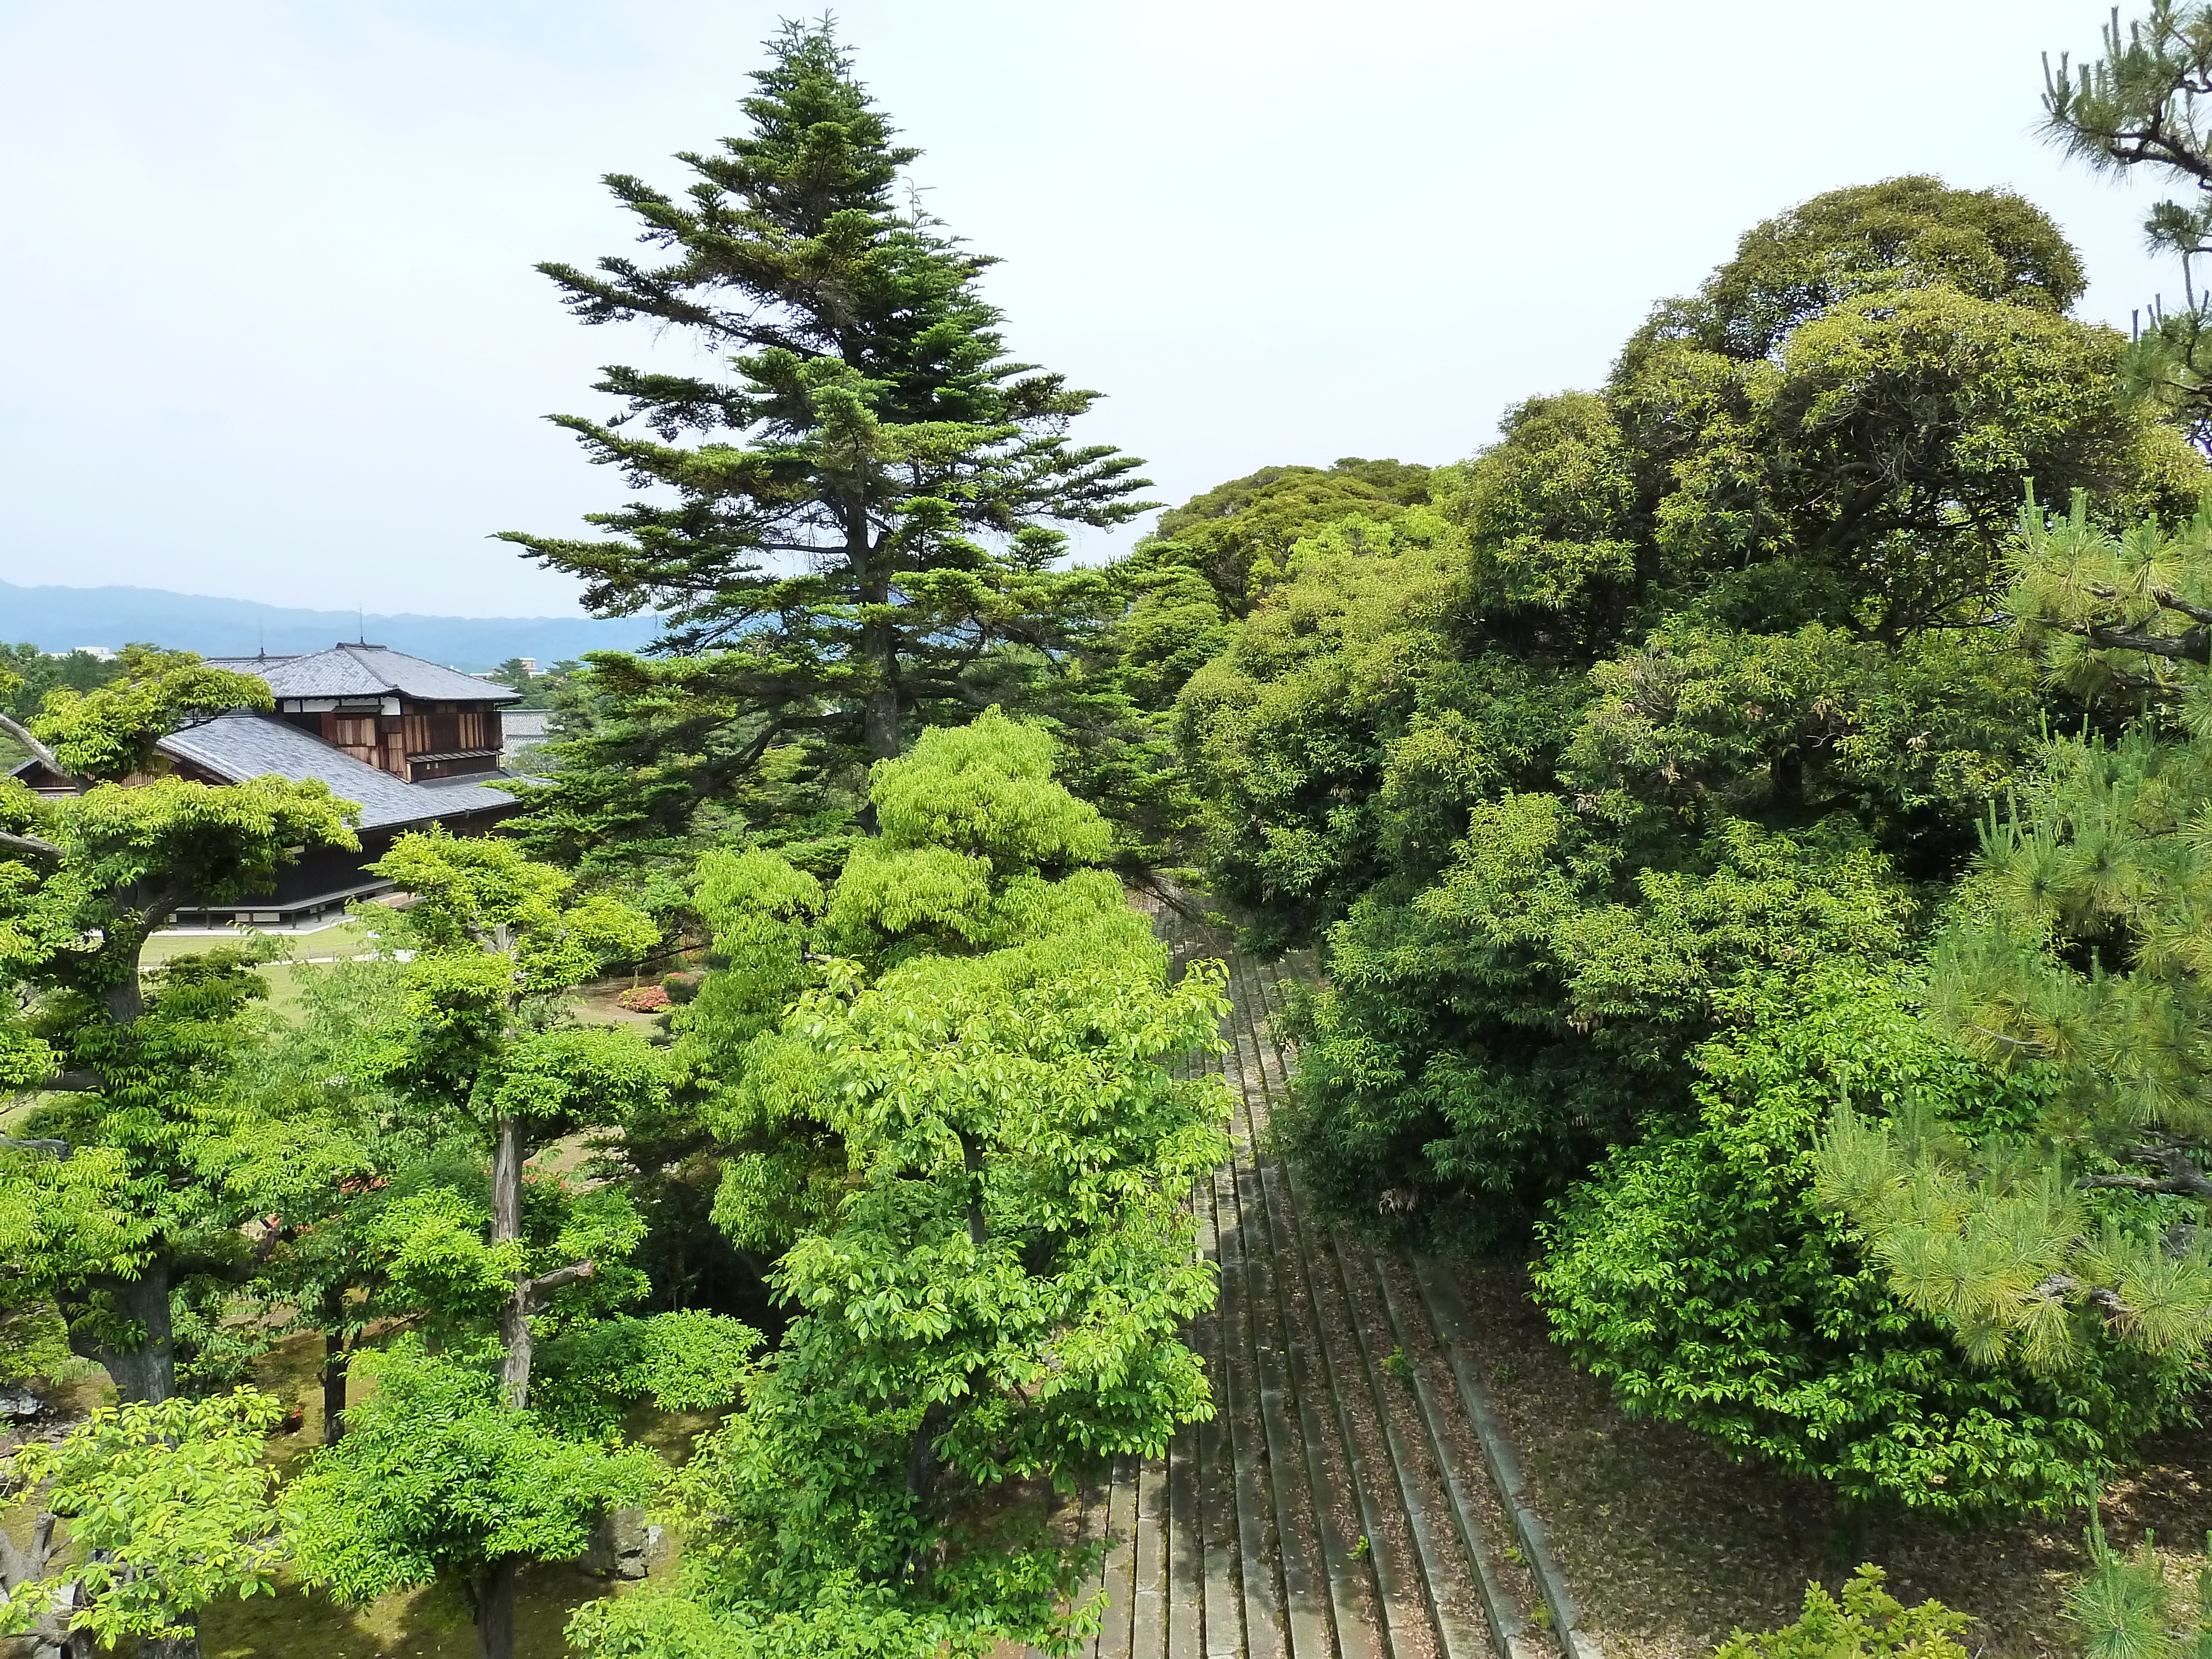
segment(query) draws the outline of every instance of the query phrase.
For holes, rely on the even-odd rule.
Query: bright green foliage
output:
[[[144,1260],[151,1228],[121,1203],[129,1170],[121,1148],[98,1146],[63,1159],[45,1150],[0,1146],[0,1259],[34,1268],[0,1281],[0,1381],[26,1378],[48,1372],[70,1357],[69,1332],[35,1267],[52,1263],[64,1274],[132,1276]]]
[[[1829,1481],[1846,1498],[1954,1516],[2066,1507],[2078,1499],[2080,1474],[2112,1469],[2138,1435],[2175,1417],[2192,1370],[2142,1359],[2109,1340],[2091,1344],[2063,1382],[2014,1366],[1979,1369],[1959,1354],[1943,1328],[1909,1310],[1881,1267],[1859,1255],[1843,1221],[1818,1209],[1813,1194],[1819,1132],[1838,1099],[1870,1115],[1917,1112],[1965,1136],[2009,1132],[2035,1114],[2034,1091],[1976,1064],[1918,1020],[1910,987],[1826,966],[1796,996],[1739,999],[1725,1030],[1697,1049],[1696,1124],[1613,1150],[1560,1202],[1545,1229],[1534,1285],[1556,1333],[1579,1364],[1607,1382],[1627,1411],[1690,1425],[1740,1454]]]
[[[1818,1583],[1808,1583],[1802,1616],[1794,1625],[1759,1635],[1735,1633],[1715,1650],[1714,1659],[1966,1659],[1967,1650],[1954,1638],[1974,1622],[1969,1616],[1951,1612],[1932,1599],[1908,1610],[1883,1588],[1887,1575],[1879,1567],[1863,1564],[1844,1587],[1840,1602]]]
[[[2094,1515],[2085,1535],[2093,1565],[2091,1573],[2070,1589],[2068,1613],[2084,1638],[2083,1659],[2206,1659],[2212,1655],[2212,1559],[2201,1565],[2186,1590],[2177,1588],[2148,1534],[2132,1555],[2112,1549]],[[2212,1539],[2208,1539],[2208,1556],[2212,1556]]]
[[[1943,1322],[1972,1357],[2069,1373],[2089,1342],[2112,1334],[2153,1354],[2196,1358],[2212,1342],[2212,1256],[2199,1225],[2212,1185],[2202,1169],[2212,1059],[2204,1040],[2205,848],[2212,799],[2203,749],[2212,512],[2159,514],[2116,535],[2078,495],[2067,518],[2052,521],[2029,501],[2011,548],[2002,611],[2054,690],[2084,708],[2081,736],[2046,744],[2039,776],[1983,827],[1981,854],[1934,955],[1932,1013],[1957,1043],[1998,1067],[2028,1067],[2050,1079],[2048,1106],[2019,1138],[1966,1149],[1913,1121],[1886,1125],[1839,1109],[1822,1152],[1821,1196],[1855,1220],[1906,1303]],[[2159,3],[2146,23],[2108,31],[2106,58],[2070,80],[2063,63],[2047,87],[2052,127],[2077,153],[2113,167],[2148,159],[2199,177],[2203,143],[2193,82],[2212,38],[2208,15]],[[2166,203],[2153,213],[2153,234],[2188,255],[2202,246],[2202,212]],[[2194,350],[2203,319],[2195,311],[2150,344],[2152,356]],[[2186,386],[2167,384],[2166,406],[2202,427],[2203,405]]]
[[[281,1012],[259,1012],[247,1020],[248,1041],[231,1069],[231,1091],[256,1104],[264,1129],[239,1177],[255,1199],[260,1235],[252,1282],[252,1323],[270,1334],[305,1329],[325,1337],[324,1435],[332,1440],[342,1431],[349,1352],[372,1328],[389,1319],[443,1321],[446,1304],[426,1305],[405,1276],[396,1274],[392,1211],[434,1193],[478,1189],[485,1174],[478,1129],[434,1093],[404,1087],[417,1032],[406,1003],[404,965],[381,958],[298,968],[292,975],[296,1005]]]
[[[1531,399],[1508,412],[1500,427],[1504,440],[1482,466],[1445,471],[1436,481],[1438,507],[1468,531],[1475,587],[1501,609],[1528,612],[1528,624],[1548,630],[1596,603],[1604,624],[1616,624],[1618,600],[1630,590],[1637,572],[1637,546],[1622,534],[1634,501],[1634,483],[1617,423],[1602,399],[1584,392]]]
[[[1651,507],[1653,552],[1674,577],[1708,590],[1699,610],[1739,627],[1819,621],[1850,626],[1885,642],[1963,620],[1991,596],[2026,481],[2051,493],[2092,489],[2118,514],[2187,512],[2203,471],[2177,434],[2149,419],[2126,395],[2119,374],[2124,341],[2042,308],[1934,285],[1856,293],[1794,329],[1772,357],[1740,358],[1696,343],[1709,307],[1683,317],[1663,311],[1626,351],[1610,395]]]
[[[604,895],[572,898],[573,880],[502,840],[403,836],[377,867],[415,895],[392,926],[413,957],[396,975],[399,1019],[380,1009],[356,1038],[356,1060],[378,1086],[444,1120],[417,1159],[397,1170],[398,1191],[306,1221],[333,1228],[317,1318],[342,1339],[369,1310],[404,1308],[442,1351],[394,1350],[377,1401],[347,1409],[344,1433],[303,1480],[299,1547],[305,1575],[348,1600],[450,1571],[468,1581],[484,1659],[510,1659],[516,1571],[529,1559],[575,1555],[599,1510],[637,1501],[650,1485],[651,1455],[567,1435],[604,1433],[635,1393],[693,1366],[682,1392],[696,1398],[718,1370],[723,1402],[734,1396],[738,1376],[711,1351],[750,1337],[731,1322],[624,1329],[595,1340],[592,1328],[645,1294],[644,1277],[626,1264],[646,1231],[635,1204],[618,1185],[578,1189],[525,1170],[532,1147],[580,1129],[608,1130],[664,1109],[667,1083],[662,1055],[634,1030],[577,1024],[559,994],[615,961],[637,959],[659,942],[653,921]],[[571,1372],[557,1421],[529,1412],[539,1340],[559,1340]],[[458,1164],[447,1151],[456,1138],[474,1141]]]
[[[1347,459],[1330,468],[1272,467],[1211,490],[1162,515],[1158,529],[1109,571],[1121,611],[1057,698],[1040,705],[1067,742],[1069,785],[1109,815],[1125,850],[1121,862],[1135,880],[1151,884],[1150,871],[1187,864],[1210,805],[1175,752],[1176,696],[1233,637],[1233,622],[1286,577],[1294,545],[1340,521],[1392,521],[1429,497],[1430,469],[1400,463]]]
[[[1490,1247],[1512,1241],[1556,1182],[1680,1098],[1689,1077],[1688,1053],[1732,1000],[1783,987],[1823,962],[1879,961],[1900,944],[1905,896],[1878,856],[1831,832],[1790,838],[1733,822],[1707,844],[1703,867],[1679,872],[1622,870],[1619,854],[1549,795],[1520,794],[1478,809],[1457,863],[1410,906],[1364,900],[1330,936],[1331,983],[1310,1008],[1299,1059],[1300,1109],[1288,1119],[1287,1137],[1320,1195],[1336,1208],[1399,1231]]]
[[[1431,512],[1415,508],[1388,526],[1347,520],[1302,544],[1291,578],[1185,688],[1179,706],[1184,744],[1202,781],[1216,893],[1253,915],[1264,938],[1296,937],[1340,915],[1399,858],[1441,865],[1464,823],[1455,811],[1434,812],[1437,794],[1465,796],[1494,778],[1520,776],[1548,745],[1538,732],[1569,710],[1533,706],[1513,695],[1525,687],[1540,703],[1547,692],[1506,659],[1458,663],[1449,624],[1464,603],[1466,544],[1455,527]]]
[[[2046,216],[2010,191],[1951,190],[1929,176],[1905,176],[1826,193],[1756,228],[1741,240],[1735,257],[1707,283],[1696,312],[1701,345],[1747,360],[1767,356],[1798,325],[1853,295],[1873,290],[1944,286],[1973,296],[2063,315],[2087,285],[2077,254]]]
[[[978,287],[991,259],[970,252],[902,196],[903,170],[921,152],[899,144],[826,23],[786,27],[743,106],[749,126],[711,152],[682,155],[695,181],[678,196],[619,173],[606,181],[664,260],[602,259],[596,271],[542,265],[578,319],[593,325],[641,319],[682,331],[729,373],[725,379],[611,367],[597,386],[625,406],[613,421],[557,416],[593,460],[663,495],[590,516],[602,540],[509,535],[538,560],[583,578],[587,604],[605,614],[659,610],[681,659],[662,661],[594,654],[592,695],[609,704],[602,733],[559,745],[560,781],[538,813],[574,828],[684,834],[702,801],[723,804],[775,746],[798,744],[830,768],[896,756],[914,731],[1055,678],[1106,617],[1109,586],[1096,570],[1056,571],[1066,536],[1054,524],[1118,525],[1142,511],[1133,458],[1066,435],[1097,396],[1005,355],[1001,317]]]
[[[1976,1159],[1909,1127],[1901,1134],[1840,1112],[1827,1149],[1824,1191],[1862,1225],[1908,1302],[1950,1324],[1968,1352],[1986,1362],[2015,1352],[2037,1365],[2063,1369],[2100,1317],[2154,1352],[2195,1354],[2212,1342],[2212,1262],[2190,1225],[2211,1188],[2192,1154],[2212,1122],[2202,945],[2208,890],[2196,839],[2212,814],[2212,783],[2200,745],[2161,747],[2138,732],[2112,748],[2076,743],[2055,745],[2048,781],[2027,815],[1992,821],[1980,866],[1936,956],[1936,1015],[1962,1045],[2000,1065],[2037,1060],[2054,1081],[2052,1104],[2034,1126],[2057,1162],[2024,1147]],[[2141,1194],[2141,1200],[2088,1211],[2081,1190]]]
[[[450,1188],[430,1188],[387,1206],[372,1236],[395,1279],[456,1320],[485,1314],[501,1302],[510,1388],[519,1407],[527,1394],[532,1323],[550,1296],[573,1317],[599,1312],[637,1293],[614,1267],[638,1242],[641,1224],[619,1188],[574,1195],[561,1182],[533,1181],[522,1169],[532,1146],[586,1127],[612,1127],[659,1107],[666,1086],[660,1055],[630,1029],[577,1024],[554,999],[612,960],[635,959],[658,943],[658,929],[646,918],[602,896],[565,903],[572,880],[502,840],[403,836],[376,867],[416,896],[401,916],[400,935],[416,950],[402,978],[409,1039],[385,1061],[393,1083],[465,1111],[494,1161],[488,1202]]]
[[[562,696],[570,681],[583,666],[578,661],[564,659],[538,672],[526,667],[523,659],[510,657],[492,670],[489,678],[496,684],[507,685],[520,694],[520,702],[509,706],[519,708],[551,710],[562,706]]]
[[[1109,875],[1086,866],[1109,845],[1101,817],[1051,781],[1051,742],[994,712],[965,728],[928,732],[908,758],[878,766],[871,794],[884,834],[855,851],[827,890],[767,854],[717,856],[702,871],[700,908],[715,921],[719,971],[678,1017],[679,1054],[724,1152],[716,1218],[739,1242],[778,1258],[774,1283],[799,1314],[747,1391],[747,1409],[706,1440],[678,1480],[688,1572],[681,1597],[633,1596],[586,1610],[574,1632],[592,1653],[983,1653],[997,1638],[1060,1640],[1078,1566],[998,1491],[1036,1477],[1063,1489],[1114,1455],[1158,1452],[1176,1425],[1212,1412],[1203,1374],[1176,1333],[1213,1295],[1182,1196],[1224,1152],[1218,1083],[1175,1080],[1167,1067],[1211,1042],[1223,1005],[1219,969],[1204,965],[1170,985],[1166,954]]]
[[[644,1448],[616,1449],[556,1433],[532,1412],[508,1409],[492,1375],[403,1342],[382,1352],[365,1352],[355,1362],[376,1378],[376,1391],[351,1408],[345,1439],[318,1453],[285,1494],[286,1539],[300,1579],[356,1607],[394,1589],[454,1574],[472,1583],[493,1565],[516,1559],[569,1559],[585,1552],[595,1517],[605,1505],[642,1503],[659,1484],[658,1461]]]
[[[617,1426],[623,1407],[643,1399],[666,1411],[710,1411],[726,1407],[739,1398],[761,1334],[725,1316],[697,1311],[677,1311],[647,1316],[597,1320],[548,1342],[538,1358],[545,1374],[533,1391],[538,1412],[574,1434],[605,1433]]]
[[[50,1535],[52,1518],[69,1522],[64,1564],[41,1563],[42,1575],[0,1593],[0,1636],[30,1630],[44,1613],[68,1608],[64,1623],[107,1644],[124,1638],[189,1638],[197,1614],[222,1595],[268,1591],[279,1553],[270,1492],[276,1474],[263,1461],[266,1437],[283,1413],[278,1401],[244,1388],[223,1397],[98,1407],[58,1442],[31,1442],[15,1452],[9,1472],[27,1494],[44,1486],[35,1500],[44,1512],[37,1535]]]
[[[1161,514],[1153,534],[1140,543],[1123,569],[1128,574],[1188,570],[1200,575],[1225,614],[1240,617],[1286,574],[1294,545],[1335,520],[1349,518],[1388,522],[1403,507],[1428,500],[1431,469],[1416,465],[1346,458],[1325,469],[1306,466],[1269,467],[1218,487]]]
[[[1604,1146],[1687,1103],[1688,1053],[1716,1030],[1720,1002],[1764,981],[1781,988],[1820,956],[1880,963],[1913,948],[1922,883],[1948,880],[1968,856],[1983,803],[2033,763],[2033,664],[1966,631],[2007,590],[2023,477],[2114,488],[2114,501],[2186,512],[2204,471],[2119,385],[2118,339],[2062,314],[2081,287],[2077,262],[2050,222],[2017,198],[1905,179],[1820,198],[1753,232],[1697,297],[1663,306],[1630,343],[1604,392],[1536,398],[1510,415],[1498,446],[1427,481],[1432,505],[1335,521],[1294,546],[1284,580],[1182,692],[1181,730],[1206,819],[1211,884],[1261,945],[1323,941],[1331,988],[1309,1010],[1293,1134],[1317,1185],[1342,1212],[1407,1232],[1501,1243]]]
[[[2051,680],[2095,704],[2125,699],[2147,713],[2112,740],[2093,736],[2050,744],[2034,786],[1984,825],[1980,858],[1935,954],[1933,1014],[1961,1047],[1996,1066],[2032,1065],[2051,1079],[2051,1105],[2033,1123],[2034,1141],[1965,1152],[1907,1123],[1895,1130],[1840,1112],[1824,1158],[1823,1193],[1856,1219],[1909,1304],[1948,1324],[1970,1353],[1987,1363],[2014,1354],[2048,1370],[2072,1366],[2086,1334],[2106,1326],[2155,1352],[2197,1355],[2212,1342],[2212,1260],[2194,1224],[2212,1190],[2198,1159],[2212,1121],[2212,1047],[2207,1047],[2206,932],[2212,881],[2204,861],[2212,791],[2203,743],[2170,741],[2173,718],[2199,729],[2205,712],[2204,625],[2190,614],[2204,592],[2212,519],[2203,514],[2171,534],[2148,524],[2118,537],[2095,527],[2080,501],[2064,521],[2023,517],[2008,603],[2020,634]]]
[[[77,777],[112,781],[160,768],[154,747],[160,737],[236,708],[266,709],[274,705],[268,684],[256,676],[208,667],[193,653],[132,645],[124,649],[119,676],[87,692],[63,684],[49,693],[30,729],[48,744],[63,769]]]
[[[2031,500],[2021,515],[2008,567],[2012,582],[2002,602],[2048,680],[2090,705],[2123,709],[2144,706],[2176,714],[2196,736],[2212,729],[2212,714],[2203,666],[2212,647],[2205,615],[2212,601],[2212,502],[2201,503],[2195,515],[2171,527],[2148,520],[2118,533],[2091,520],[2087,498],[2077,495],[2064,519],[2046,514]]]
[[[1428,479],[1428,505],[1339,519],[1292,544],[1284,574],[1180,694],[1180,733],[1206,823],[1210,884],[1260,946],[1320,944],[1328,986],[1301,1009],[1294,1110],[1278,1120],[1314,1191],[1340,1216],[1411,1241],[1511,1249],[1577,1179],[1596,1183],[1558,1214],[1549,1293],[1581,1356],[1644,1408],[1875,1496],[1963,1510],[2049,1500],[2074,1466],[2109,1462],[2170,1408],[2180,1361],[2106,1354],[2072,1378],[1977,1375],[1864,1263],[1806,1191],[1816,1116],[1793,1121],[1787,1179],[1733,1161],[1724,1132],[1705,1124],[1705,1063],[1747,1008],[1799,1008],[1816,973],[1883,984],[1922,949],[1992,796],[2027,786],[2045,746],[2037,659],[1990,625],[2023,586],[2018,528],[2024,489],[2096,491],[2078,536],[2148,513],[2185,520],[2208,476],[2179,434],[2126,389],[2122,338],[2065,314],[2082,286],[2079,262],[2050,220],[2016,197],[1907,178],[1820,197],[1753,231],[1698,295],[1657,307],[1600,392],[1534,398],[1510,414],[1496,446]],[[1703,1292],[1651,1293],[1644,1273],[1694,1270]],[[1791,1288],[1767,1300],[1741,1288],[1786,1271]]]
[[[226,1299],[258,1270],[243,1225],[268,1212],[269,1149],[292,1133],[267,1103],[235,1087],[233,1072],[251,1034],[246,1011],[264,988],[241,952],[174,959],[150,976],[144,1009],[124,1024],[88,998],[50,991],[35,1025],[81,1086],[51,1097],[22,1122],[34,1150],[0,1152],[0,1213],[21,1217],[13,1293],[54,1300],[68,1321],[72,1347],[106,1365],[127,1399],[166,1399],[179,1372],[196,1387],[234,1376],[245,1355],[219,1317]]]

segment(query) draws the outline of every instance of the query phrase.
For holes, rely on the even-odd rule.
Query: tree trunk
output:
[[[343,1323],[343,1297],[342,1290],[333,1297],[326,1292],[324,1312],[325,1354],[321,1373],[325,1445],[335,1445],[342,1437],[348,1396],[349,1345]]]
[[[1777,805],[1792,807],[1803,805],[1803,757],[1797,748],[1792,747],[1778,753],[1770,763],[1770,777],[1772,793]]]
[[[908,1495],[919,1504],[927,1504],[944,1465],[935,1443],[949,1425],[952,1413],[951,1403],[940,1401],[928,1405],[910,1443],[908,1482]]]
[[[525,1153],[521,1118],[511,1115],[501,1116],[497,1121],[495,1153],[492,1174],[492,1215],[491,1242],[495,1244],[521,1237],[520,1192],[521,1173]]]
[[[967,1130],[957,1131],[968,1182],[967,1225],[971,1243],[980,1257],[988,1241],[983,1207],[984,1185],[984,1151],[981,1139]]]
[[[493,1212],[490,1242],[495,1245],[521,1237],[520,1177],[525,1154],[521,1119],[510,1114],[499,1119],[493,1176]],[[501,1365],[501,1382],[509,1407],[519,1410],[526,1407],[533,1347],[529,1322],[530,1305],[527,1278],[519,1276],[512,1287],[508,1302],[501,1315],[501,1333],[505,1352]]]
[[[202,1648],[196,1632],[188,1635],[167,1638],[140,1638],[137,1646],[138,1659],[202,1659]],[[81,1637],[74,1639],[88,1642],[90,1638]]]
[[[156,1255],[146,1264],[137,1279],[116,1283],[116,1298],[120,1310],[143,1328],[144,1340],[130,1352],[103,1349],[100,1355],[123,1401],[155,1404],[170,1399],[175,1393],[174,1353],[170,1303],[171,1263],[166,1255]]]
[[[526,1408],[535,1343],[530,1328],[530,1308],[526,1291],[518,1285],[501,1314],[501,1332],[505,1351],[501,1370],[501,1378],[507,1407],[519,1411]]]
[[[491,1563],[474,1575],[475,1619],[481,1659],[513,1659],[514,1600],[519,1558],[507,1555]]]
[[[863,737],[869,752],[876,759],[895,759],[899,756],[901,731],[896,630],[887,617],[862,623],[860,653],[875,677],[863,708]],[[840,506],[849,568],[859,577],[861,604],[871,608],[888,608],[891,596],[891,554],[872,533],[866,501],[856,495],[845,500]],[[869,833],[873,834],[872,802],[867,814]]]
[[[864,735],[870,754],[878,759],[895,759],[899,756],[901,745],[901,726],[899,697],[896,684],[886,683],[870,693],[864,713]]]

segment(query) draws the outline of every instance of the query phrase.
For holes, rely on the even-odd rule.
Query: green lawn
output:
[[[149,939],[140,958],[143,966],[155,966],[179,956],[200,953],[227,945],[243,945],[259,938],[273,939],[291,959],[301,961],[358,955],[370,949],[369,927],[360,920],[350,917],[311,933],[262,934],[247,928],[217,933],[162,933]]]

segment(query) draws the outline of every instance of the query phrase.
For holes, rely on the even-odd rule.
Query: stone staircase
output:
[[[1108,1547],[1088,1593],[1104,1592],[1103,1625],[1082,1659],[1602,1659],[1559,1572],[1463,1336],[1467,1315],[1442,1264],[1374,1250],[1316,1217],[1269,1136],[1271,1110],[1285,1099],[1288,1047],[1278,1033],[1298,963],[1257,964],[1155,912],[1182,958],[1217,954],[1230,962],[1233,1010],[1222,1029],[1229,1050],[1217,1063],[1236,1102],[1233,1158],[1193,1194],[1204,1249],[1220,1270],[1218,1306],[1188,1335],[1213,1379],[1216,1419],[1183,1429],[1163,1460],[1124,1462],[1085,1506],[1085,1534]]]

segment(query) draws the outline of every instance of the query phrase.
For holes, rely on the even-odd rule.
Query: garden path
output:
[[[1081,1523],[1108,1551],[1086,1593],[1104,1592],[1103,1626],[1081,1659],[1601,1659],[1560,1577],[1464,1336],[1468,1314],[1442,1263],[1372,1249],[1315,1213],[1270,1135],[1271,1114],[1284,1102],[1291,1049],[1281,1030],[1295,981],[1313,973],[1310,958],[1262,964],[1234,952],[1227,936],[1151,906],[1179,962],[1216,956],[1229,963],[1232,1008],[1221,1028],[1227,1051],[1193,1069],[1221,1072],[1234,1101],[1232,1158],[1193,1194],[1203,1248],[1220,1271],[1218,1305],[1188,1333],[1213,1382],[1217,1418],[1182,1430],[1163,1460],[1126,1460],[1088,1499]]]

